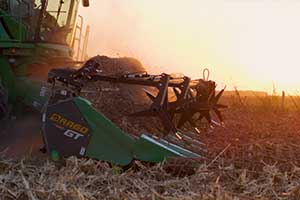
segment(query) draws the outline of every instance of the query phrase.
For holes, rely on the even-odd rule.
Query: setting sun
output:
[[[273,83],[278,90],[287,90],[291,92],[296,92],[300,85],[298,75],[300,63],[298,52],[300,52],[300,29],[298,25],[300,18],[300,1],[277,1],[273,0],[259,1],[242,1],[230,0],[218,1],[196,0],[185,1],[175,0],[154,1],[142,0],[104,0],[102,1],[91,1],[92,7],[88,9],[82,9],[81,13],[86,19],[86,23],[90,24],[92,28],[91,43],[89,49],[89,55],[100,54],[131,56],[138,58],[151,70],[157,70],[157,66],[162,71],[181,72],[195,77],[201,75],[202,68],[207,67],[211,70],[212,77],[222,84],[229,87],[236,86],[243,89],[270,91]]]

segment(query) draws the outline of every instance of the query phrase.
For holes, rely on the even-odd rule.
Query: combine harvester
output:
[[[84,38],[82,40],[82,31],[83,17],[77,18],[77,13],[80,2],[76,0],[42,0],[38,1],[24,0],[1,0],[0,5],[0,100],[0,122],[3,137],[2,141],[10,135],[9,127],[14,126],[17,121],[26,117],[31,113],[38,113],[36,119],[42,123],[39,130],[30,130],[34,132],[40,131],[44,145],[42,149],[54,159],[71,156],[86,157],[109,162],[120,165],[128,165],[135,159],[150,162],[160,162],[171,157],[197,158],[203,156],[160,138],[154,137],[149,133],[136,137],[124,132],[103,115],[95,110],[89,101],[80,96],[82,89],[88,82],[103,81],[124,84],[131,84],[152,87],[158,91],[156,96],[146,90],[147,96],[153,101],[148,109],[132,115],[135,116],[155,116],[160,118],[165,130],[164,135],[174,135],[177,140],[186,142],[193,141],[194,146],[201,143],[194,138],[194,134],[184,132],[179,129],[187,123],[196,128],[196,121],[206,117],[208,122],[212,123],[210,112],[214,111],[222,124],[220,109],[227,107],[218,103],[224,89],[217,94],[215,82],[202,79],[192,80],[188,77],[173,77],[167,74],[151,75],[144,73],[139,74],[105,75],[101,73],[101,65],[96,58],[92,58],[87,61],[83,61],[88,39],[88,27]],[[169,92],[176,94],[176,100],[169,101]],[[83,0],[83,6],[89,6],[89,1]]]

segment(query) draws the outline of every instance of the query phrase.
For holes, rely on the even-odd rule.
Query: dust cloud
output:
[[[216,80],[221,88],[226,85],[229,90],[236,86],[241,89],[250,89],[266,91],[272,89],[274,82],[278,90],[284,89],[293,90],[299,86],[300,82],[297,76],[300,63],[297,52],[300,52],[300,29],[297,25],[300,19],[300,1],[276,1],[268,0],[264,1],[206,0],[191,0],[187,1],[179,0],[91,0],[91,8],[81,8],[80,13],[85,19],[85,23],[91,25],[91,34],[88,55],[93,56],[98,54],[112,56],[128,56],[137,58],[147,67],[148,71],[156,73],[163,72],[180,72],[193,77],[202,77],[202,70],[207,67],[211,70],[211,79]],[[282,77],[282,69],[286,71]]]
[[[142,61],[149,71],[154,73],[165,72],[182,72],[191,76],[202,76],[202,70],[207,67],[212,69],[216,66],[220,64],[212,53],[213,48],[206,41],[210,34],[211,30],[202,30],[200,35],[199,26],[194,26],[195,20],[190,14],[186,17],[186,12],[193,7],[193,3],[189,4],[177,0],[173,1],[169,0],[162,1],[114,0],[105,0],[97,1],[93,0],[90,8],[82,8],[80,12],[85,18],[85,23],[91,25],[91,34],[88,52],[90,56],[98,54],[102,54],[110,56],[127,56],[134,57]],[[206,26],[204,21],[199,22]],[[217,61],[212,63],[213,59]]]

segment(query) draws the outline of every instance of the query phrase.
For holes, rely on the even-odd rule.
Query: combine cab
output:
[[[227,107],[217,103],[224,90],[217,94],[215,82],[202,79],[192,80],[188,77],[173,77],[167,74],[156,75],[127,73],[107,76],[101,73],[101,64],[94,58],[84,62],[80,61],[85,54],[81,49],[86,50],[87,37],[83,45],[79,36],[82,36],[82,25],[77,25],[77,12],[80,2],[76,0],[1,0],[0,5],[0,101],[0,124],[3,131],[0,144],[4,150],[12,147],[12,141],[26,141],[30,144],[34,139],[23,129],[24,133],[14,133],[10,127],[16,127],[17,122],[26,120],[29,116],[35,120],[34,125],[29,127],[31,132],[41,132],[42,149],[54,159],[72,156],[93,158],[125,166],[135,159],[150,162],[159,162],[172,157],[199,158],[200,155],[179,146],[163,138],[156,138],[150,133],[143,134],[139,137],[126,133],[119,128],[101,113],[97,112],[92,106],[90,102],[80,96],[83,87],[89,82],[102,81],[114,83],[139,85],[153,87],[157,92],[157,96],[147,91],[146,94],[152,102],[148,109],[132,115],[135,116],[152,116],[160,118],[164,127],[164,136],[173,135],[177,140],[191,143],[195,146],[202,144],[190,133],[181,132],[181,127],[188,122],[194,129],[197,121],[206,118],[209,124],[213,122],[209,113],[214,110],[222,123],[222,119],[219,109]],[[172,102],[168,99],[170,88],[176,96],[176,100]],[[88,7],[89,1],[83,0],[83,5]]]

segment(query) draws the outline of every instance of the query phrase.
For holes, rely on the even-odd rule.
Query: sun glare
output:
[[[300,1],[283,1],[267,0],[263,1],[229,0],[219,1],[197,0],[184,1],[178,0],[166,0],[162,1],[156,0],[103,0],[99,1],[93,0],[91,8],[85,9],[81,11],[92,28],[91,43],[89,49],[89,55],[102,54],[128,56],[134,56],[141,60],[152,71],[180,72],[193,76],[199,76],[204,67],[210,68],[213,78],[222,85],[227,85],[230,89],[234,86],[245,89],[270,91],[274,84],[278,90],[286,90],[290,92],[294,92],[300,89],[300,80],[298,76],[300,69],[300,61],[298,52],[300,52],[300,28],[299,24],[300,18]]]

